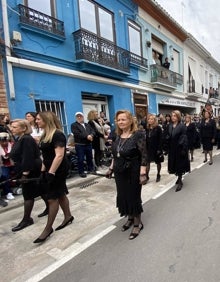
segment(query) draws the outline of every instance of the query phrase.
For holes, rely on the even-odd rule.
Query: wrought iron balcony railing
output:
[[[63,36],[65,35],[64,30],[64,23],[61,21],[57,19],[45,14],[35,10],[23,5],[19,4],[18,7],[19,7],[20,21],[21,23],[26,24],[30,26],[36,27],[42,30],[52,33],[56,35]]]
[[[139,66],[143,66],[142,67],[148,68],[148,60],[134,53],[131,53],[130,51],[130,62]]]
[[[151,74],[151,82],[156,83],[161,83],[168,86],[175,87],[178,85],[176,84],[182,84],[183,80],[183,79],[182,75],[176,73],[168,69],[156,64],[150,66]]]
[[[210,94],[209,98],[212,99],[210,98],[215,99],[219,99],[219,95],[217,90],[215,93]]]
[[[75,46],[75,52],[76,60],[85,60],[116,69],[125,72],[130,73],[130,62],[135,64],[140,65],[147,67],[147,60],[135,54],[129,52],[129,51],[119,47],[105,39],[101,38],[94,34],[82,29],[72,33],[73,35]]]

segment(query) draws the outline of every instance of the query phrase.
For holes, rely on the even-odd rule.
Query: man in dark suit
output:
[[[88,172],[94,172],[94,168],[92,150],[92,143],[95,133],[90,125],[84,122],[84,114],[81,112],[76,112],[75,114],[76,122],[72,123],[71,126],[71,132],[73,133],[74,137],[75,144],[75,148],[78,160],[78,170],[80,177],[84,177],[83,178],[87,176],[84,170],[84,162],[86,157],[87,166],[88,168]]]

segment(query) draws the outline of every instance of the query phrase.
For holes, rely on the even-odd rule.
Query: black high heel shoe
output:
[[[134,239],[140,234],[141,230],[143,230],[144,226],[143,223],[138,224],[140,225],[134,225],[134,227],[131,233],[130,232],[129,240],[133,240]],[[138,231],[136,232],[134,232],[134,230],[136,227]]]
[[[175,192],[177,192],[181,191],[181,190],[183,186],[183,182],[181,180],[178,184],[176,189]]]
[[[132,226],[134,219],[132,218],[128,218],[127,222],[122,226],[121,231],[123,232],[127,230]]]
[[[32,242],[35,243],[42,243],[53,233],[53,229],[45,236],[47,237],[42,238],[38,238],[34,241]]]
[[[69,224],[71,224],[74,219],[74,218],[72,215],[71,218],[65,223],[58,226],[55,230],[56,231],[60,230],[64,228]]]
[[[48,208],[46,208],[43,212],[38,215],[39,219],[41,217],[47,216],[45,215],[48,215]]]

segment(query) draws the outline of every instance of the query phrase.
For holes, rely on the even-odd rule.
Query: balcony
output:
[[[218,89],[214,90],[216,89],[212,89],[210,90],[209,91],[209,98],[208,100],[213,104],[219,105],[220,101],[219,93]]]
[[[57,36],[63,37],[65,36],[64,29],[64,23],[61,21],[48,15],[47,15],[35,10],[23,5],[19,4],[18,6],[19,10],[21,27],[31,30],[36,32],[36,31],[40,32],[41,31]]]
[[[193,99],[200,98],[202,97],[204,89],[203,85],[201,85],[193,79],[191,79],[187,81],[187,95],[188,97]],[[200,88],[201,86],[201,90]]]
[[[134,65],[137,65],[139,67],[146,68],[147,70],[148,66],[148,60],[136,54],[130,52],[130,63]]]
[[[147,68],[147,60],[137,55],[117,46],[111,42],[102,38],[101,38],[94,34],[89,32],[86,30],[81,29],[73,33],[73,36],[75,48],[75,56],[76,62],[81,70],[88,72],[97,73],[100,75],[108,76],[120,79],[122,79],[130,74],[130,64],[133,64],[139,67]]]
[[[150,66],[151,74],[151,79],[152,87],[155,89],[162,90],[167,92],[171,92],[175,90],[177,86],[177,84],[181,84],[183,83],[183,79],[182,75],[178,74],[163,67],[155,64]]]

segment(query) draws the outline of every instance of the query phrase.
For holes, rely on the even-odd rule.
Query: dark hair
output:
[[[36,118],[37,114],[36,112],[27,112],[26,111],[25,116],[28,114],[29,114],[34,118]]]

